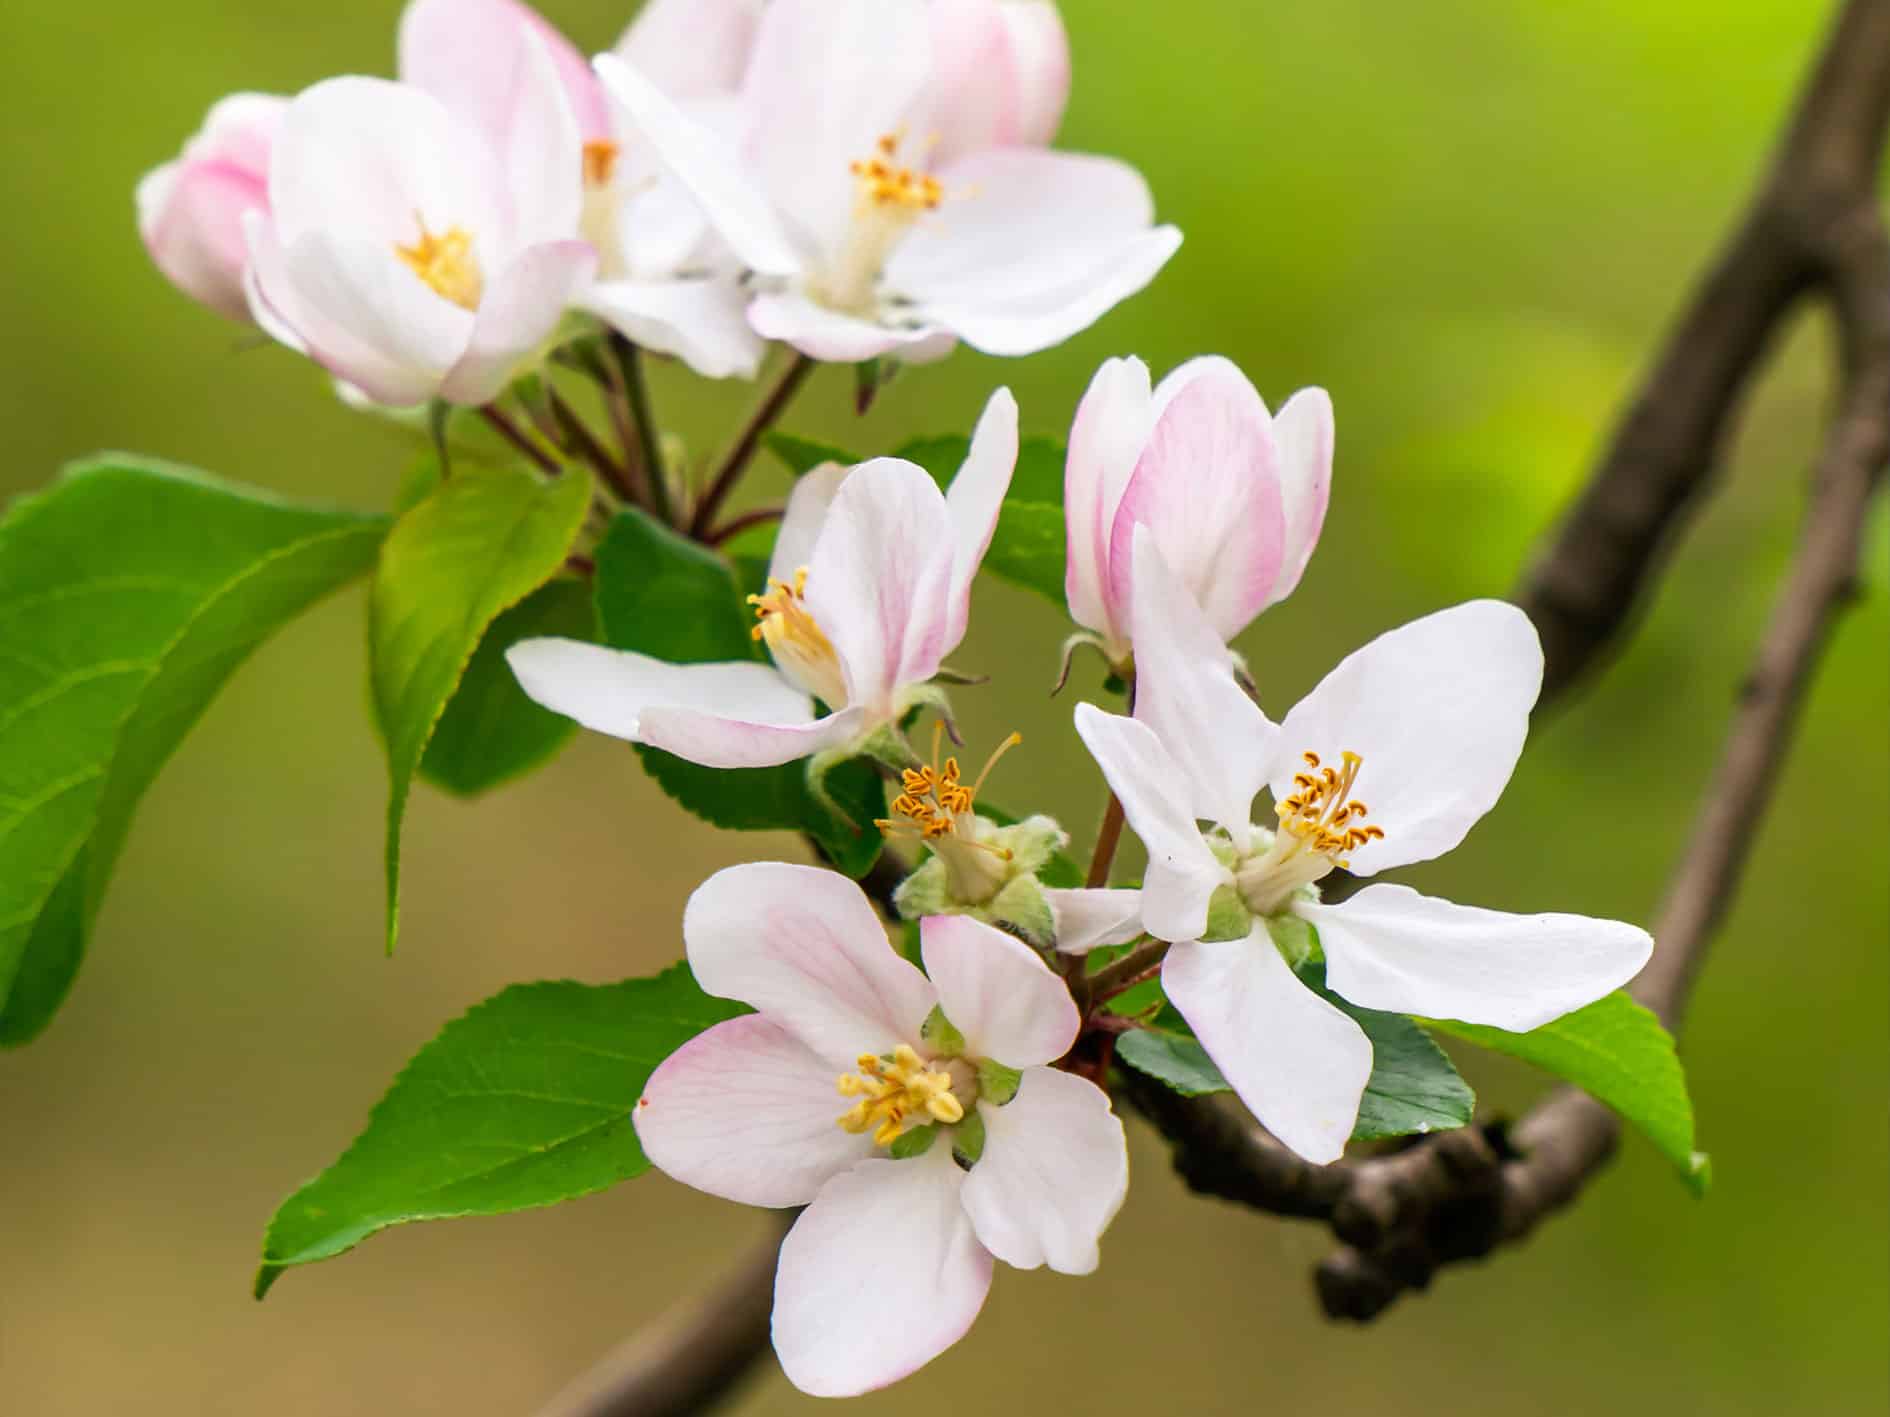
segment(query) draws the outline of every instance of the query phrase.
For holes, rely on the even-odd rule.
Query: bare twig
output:
[[[636,434],[635,453],[626,444],[626,454],[641,462],[652,513],[665,524],[673,520],[667,475],[639,347],[625,337],[613,333],[608,342],[614,368],[630,410]]]
[[[552,417],[564,433],[567,445],[591,467],[618,496],[634,502],[639,489],[630,479],[624,466],[615,459],[580,416],[561,395],[547,386],[548,403]]]
[[[547,473],[554,476],[560,472],[560,465],[556,458],[545,450],[536,440],[526,433],[507,415],[493,404],[480,406],[479,412],[485,419],[508,443]]]
[[[700,540],[707,535],[724,501],[737,484],[760,444],[762,437],[785,409],[815,366],[809,356],[793,351],[774,379],[724,455],[708,487],[695,507],[690,524],[690,534]]]
[[[1628,417],[1620,437],[1521,597],[1541,628],[1549,661],[1545,697],[1566,688],[1616,635],[1682,509],[1710,474],[1724,423],[1794,295],[1814,288],[1828,296],[1837,314],[1843,394],[1814,475],[1812,508],[1697,821],[1654,931],[1660,946],[1631,992],[1676,1028],[1712,932],[1728,907],[1829,629],[1852,592],[1866,508],[1890,459],[1890,252],[1873,192],[1890,106],[1890,0],[1852,0],[1841,16],[1772,172],[1731,249],[1708,278]],[[1331,1316],[1368,1320],[1408,1290],[1423,1288],[1438,1268],[1519,1239],[1574,1198],[1614,1152],[1620,1125],[1604,1107],[1573,1089],[1558,1090],[1513,1128],[1469,1128],[1354,1164],[1312,1168],[1286,1151],[1225,1096],[1187,1101],[1138,1079],[1129,1093],[1174,1144],[1177,1167],[1196,1189],[1283,1214],[1325,1218],[1343,1244],[1317,1271],[1320,1299]]]

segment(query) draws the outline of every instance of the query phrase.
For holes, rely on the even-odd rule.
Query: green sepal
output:
[[[1208,941],[1245,940],[1252,931],[1253,915],[1234,886],[1224,885],[1215,890],[1210,900],[1206,927],[1202,939]]]
[[[1055,930],[1054,916],[1041,884],[1033,874],[1018,877],[1002,887],[985,908],[992,924],[1012,926],[1038,947],[1049,948],[1054,944]]]
[[[1013,1099],[1020,1085],[1022,1076],[1021,1070],[1009,1067],[990,1059],[983,1059],[978,1064],[979,1099],[997,1106],[1005,1105]]]
[[[930,1149],[937,1137],[938,1126],[934,1123],[909,1129],[894,1139],[889,1148],[889,1156],[894,1160],[910,1159],[923,1155]]]
[[[963,1035],[946,1017],[941,1007],[935,1005],[924,1021],[921,1028],[921,1038],[938,1056],[954,1057],[963,1053],[966,1047],[966,1041]]]
[[[1317,932],[1309,922],[1294,916],[1274,916],[1265,921],[1270,938],[1290,967],[1299,971],[1311,966],[1323,966],[1324,954]]]
[[[966,1169],[976,1165],[981,1158],[988,1134],[981,1114],[975,1106],[967,1111],[964,1120],[955,1126],[953,1138],[953,1152],[955,1160]]]

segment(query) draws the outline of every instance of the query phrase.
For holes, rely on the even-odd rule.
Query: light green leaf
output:
[[[474,796],[543,765],[576,735],[575,721],[541,707],[523,692],[504,657],[506,650],[523,639],[546,636],[594,642],[596,618],[588,583],[562,576],[539,588],[518,604],[500,615],[484,635],[429,741],[419,769],[423,779],[459,796]]]
[[[595,602],[605,643],[677,664],[767,659],[752,637],[753,620],[727,561],[632,508],[616,519],[596,553]],[[884,793],[876,770],[863,760],[845,764],[830,772],[826,785],[853,820],[839,823],[810,796],[804,763],[794,762],[773,768],[728,770],[703,767],[641,745],[636,750],[650,776],[681,806],[714,825],[731,830],[803,830],[812,833],[840,869],[858,878],[880,854],[881,838],[871,821],[884,812]]]
[[[139,797],[223,683],[256,645],[309,605],[366,570],[387,527],[383,519],[297,505],[163,463],[117,455],[71,469],[54,487],[16,502],[0,527],[0,829],[0,1044],[21,1044],[41,1031],[66,994]]]
[[[1427,1020],[1429,1028],[1519,1058],[1583,1089],[1642,1131],[1673,1164],[1696,1194],[1704,1194],[1711,1181],[1708,1157],[1695,1149],[1695,1120],[1685,1077],[1672,1039],[1653,1013],[1618,991],[1529,1033],[1520,1033],[1444,1020]]]
[[[1230,1090],[1229,1085],[1202,1046],[1191,1037],[1151,1029],[1128,1032],[1117,1040],[1116,1057],[1141,1073],[1163,1083],[1181,1095],[1189,1097]]]
[[[370,597],[370,664],[375,707],[388,754],[391,787],[386,829],[387,939],[390,952],[398,933],[401,828],[413,778],[428,744],[482,637],[497,617],[560,571],[583,523],[593,491],[587,473],[574,469],[548,484],[517,468],[462,470],[401,516],[383,546]]]
[[[670,1053],[710,1026],[747,1012],[745,1006],[705,995],[681,963],[656,977],[599,987],[563,981],[512,986],[453,1021],[415,1055],[371,1113],[366,1127],[339,1160],[284,1201],[269,1225],[254,1292],[259,1299],[287,1267],[332,1258],[386,1227],[420,1220],[506,1213],[572,1199],[641,1174],[649,1167],[630,1117],[649,1075]]]

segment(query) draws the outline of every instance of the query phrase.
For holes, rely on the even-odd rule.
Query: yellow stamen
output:
[[[968,831],[961,831],[961,821],[973,814],[977,795],[995,764],[1007,751],[1021,743],[1021,734],[1012,732],[990,755],[976,780],[968,786],[962,783],[960,765],[954,755],[939,763],[944,724],[934,721],[932,764],[903,771],[901,785],[904,790],[890,805],[894,817],[875,821],[885,835],[913,835],[930,842],[943,837],[965,837],[965,844],[991,853],[1006,861],[1012,854],[1006,849],[971,840]]]
[[[410,246],[395,244],[395,252],[421,280],[443,298],[468,310],[476,310],[483,295],[483,276],[473,249],[473,236],[463,228],[454,225],[438,236],[430,231],[416,213],[421,235],[417,243]]]
[[[804,603],[808,569],[800,567],[790,582],[772,579],[767,594],[748,596],[748,603],[755,607],[757,622],[751,633],[754,639],[766,643],[777,665],[803,688],[837,711],[848,704],[844,674],[834,647]]]
[[[878,308],[880,279],[900,241],[920,218],[939,209],[948,196],[941,183],[919,164],[900,161],[903,136],[896,133],[880,137],[871,155],[848,164],[855,186],[853,217],[847,241],[832,266],[818,274],[810,284],[813,295],[831,308],[870,317]]]
[[[965,1117],[964,1105],[954,1093],[954,1079],[948,1070],[931,1067],[910,1045],[900,1044],[888,1058],[866,1053],[857,1059],[858,1073],[839,1076],[836,1085],[840,1096],[861,1098],[854,1106],[840,1116],[837,1124],[851,1134],[872,1132],[875,1145],[886,1147],[912,1126],[933,1123],[955,1124]]]
[[[1292,835],[1300,848],[1326,857],[1341,868],[1350,865],[1343,855],[1373,840],[1382,840],[1386,834],[1380,827],[1354,825],[1368,814],[1364,803],[1350,796],[1362,765],[1362,759],[1351,751],[1342,752],[1340,769],[1323,766],[1318,754],[1308,751],[1301,756],[1311,771],[1294,775],[1292,792],[1275,806],[1283,835]]]
[[[610,185],[621,149],[616,142],[606,139],[598,139],[585,142],[582,151],[584,180],[587,186],[600,188]]]

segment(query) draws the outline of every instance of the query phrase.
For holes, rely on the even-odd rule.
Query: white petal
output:
[[[595,253],[585,241],[566,240],[528,247],[489,284],[476,312],[468,348],[443,381],[441,396],[461,405],[479,405],[497,398],[514,378],[541,357],[541,350],[560,324],[563,315],[595,270]]]
[[[960,1198],[967,1175],[954,1163],[949,1145],[934,1145],[927,1154],[907,1161],[867,1160],[829,1182],[784,1239],[777,1268],[772,1329],[773,1347],[787,1377],[802,1391],[818,1396],[851,1396],[885,1386],[917,1370],[965,1335],[981,1308],[992,1276],[992,1256],[978,1241]]]
[[[849,705],[864,707],[871,716],[892,712],[899,688],[931,679],[944,652],[954,554],[944,498],[929,475],[912,463],[884,457],[860,465],[845,479],[833,500],[812,552],[805,604],[834,647],[845,674]]]
[[[1273,417],[1273,433],[1277,451],[1285,526],[1285,543],[1279,573],[1269,597],[1269,604],[1284,600],[1297,586],[1319,538],[1329,501],[1335,436],[1331,399],[1324,389],[1310,386],[1293,394]]]
[[[1075,709],[1076,728],[1124,808],[1125,816],[1148,851],[1149,867],[1143,890],[1144,925],[1151,933],[1168,940],[1195,939],[1205,930],[1209,900],[1216,888],[1233,880],[1230,871],[1217,860],[1198,830],[1185,776],[1156,735],[1144,723],[1104,712],[1085,702]]]
[[[922,954],[926,972],[936,989],[946,1018],[965,1036],[968,1056],[993,1060],[1014,1068],[1034,1067],[1060,1058],[1074,1042],[1081,1021],[1067,986],[1028,945],[1008,934],[966,915],[929,916],[921,921]]]
[[[652,707],[663,706],[769,724],[797,726],[814,722],[811,702],[775,669],[758,663],[672,664],[643,655],[565,639],[537,638],[519,642],[507,651],[507,660],[525,692],[543,706],[571,718],[593,730],[633,741],[644,741],[641,717]]]
[[[1192,361],[1189,376],[1162,408],[1114,519],[1110,557],[1113,597],[1119,604],[1131,600],[1131,540],[1138,523],[1153,531],[1170,565],[1223,641],[1232,639],[1261,611],[1280,572],[1285,526],[1277,457],[1268,413],[1249,380],[1229,361],[1216,358]],[[1157,403],[1176,383],[1173,375],[1156,394]]]
[[[639,1142],[653,1164],[674,1180],[742,1204],[776,1207],[807,1204],[825,1182],[874,1152],[870,1136],[845,1132],[837,1121],[850,1105],[836,1093],[837,1071],[782,1028],[757,1013],[718,1024],[687,1042],[652,1073],[633,1115]]]
[[[809,357],[826,362],[853,363],[896,353],[908,362],[927,362],[913,354],[938,341],[942,331],[935,325],[885,324],[832,310],[794,291],[758,295],[749,305],[747,318],[760,336],[786,343]]]
[[[1008,137],[1011,142],[1030,145],[1046,145],[1052,141],[1062,120],[1070,86],[1070,58],[1067,34],[1054,0],[1001,0],[998,7],[1010,31],[1013,63],[1018,89],[1014,131]]]
[[[797,570],[810,566],[814,548],[835,496],[852,468],[836,462],[828,462],[815,467],[797,479],[788,499],[771,558],[769,576],[773,579],[791,583]]]
[[[1520,915],[1461,905],[1424,895],[1402,885],[1374,884],[1338,905],[1301,905],[1296,910],[1316,926],[1326,953],[1328,987],[1361,1006],[1526,1032],[1595,1001],[1630,981],[1649,959],[1654,943],[1646,931],[1624,922],[1557,913]]]
[[[1127,1196],[1128,1160],[1124,1130],[1105,1093],[1087,1080],[1048,1068],[1026,1069],[1017,1094],[1006,1106],[978,1105],[986,1130],[985,1150],[964,1184],[963,1203],[984,1246],[1005,1263],[1024,1270],[1044,1265],[1064,1274],[1090,1274],[1099,1264],[1099,1239]]]
[[[1019,88],[1010,29],[1003,17],[1004,6],[993,0],[931,0],[926,9],[931,22],[932,66],[926,97],[912,123],[912,130],[935,139],[930,160],[934,166],[977,151],[1017,142]]]
[[[681,358],[694,372],[708,378],[755,377],[765,346],[749,326],[745,313],[747,297],[738,282],[729,276],[659,280],[615,280],[593,284],[580,303],[642,347]]]
[[[1247,939],[1179,944],[1165,958],[1162,976],[1165,991],[1243,1102],[1280,1141],[1310,1162],[1325,1163],[1339,1159],[1354,1127],[1362,1094],[1373,1068],[1373,1051],[1368,1038],[1352,1019],[1301,984],[1260,924]]]
[[[526,25],[522,30],[515,94],[499,153],[502,163],[503,188],[510,208],[509,238],[515,249],[576,238],[583,205],[583,139],[574,102],[566,93],[550,44],[555,40],[562,52],[570,47],[545,25]],[[602,102],[594,79],[585,101]]]
[[[1110,541],[1117,510],[1153,425],[1149,369],[1140,358],[1107,359],[1093,378],[1076,413],[1070,434],[1065,474],[1067,541],[1066,593],[1071,614],[1078,623],[1113,641],[1127,641],[1130,606],[1116,603],[1110,595]]]
[[[920,1028],[937,1001],[937,993],[919,970],[892,949],[880,920],[858,885],[834,871],[781,863],[750,863],[720,870],[693,893],[685,911],[684,934],[689,962],[700,986],[711,994],[747,1003],[790,1032],[831,1066],[848,1071],[862,1053],[887,1053],[918,1040]]]
[[[732,91],[739,85],[752,50],[755,34],[764,5],[762,0],[647,0],[615,48],[620,57],[655,80],[673,97]]]
[[[990,397],[974,431],[968,454],[946,491],[946,500],[955,546],[950,595],[950,613],[942,653],[948,654],[962,641],[967,624],[972,583],[993,536],[999,513],[1014,473],[1019,448],[1017,403],[1008,388],[1000,388]]]
[[[1141,891],[1132,889],[1086,888],[1045,888],[1044,894],[1051,908],[1056,930],[1056,947],[1061,953],[1082,954],[1101,947],[1129,942],[1143,933]]]
[[[1354,793],[1386,836],[1351,853],[1351,869],[1361,876],[1438,856],[1454,848],[1499,798],[1519,758],[1542,677],[1542,654],[1535,630],[1521,610],[1504,602],[1482,600],[1446,609],[1389,632],[1349,656],[1286,716],[1280,730],[1281,762],[1271,787],[1277,799],[1287,792],[1301,752],[1312,751],[1334,767],[1346,751],[1363,759]]]
[[[752,721],[655,704],[643,711],[641,741],[695,763],[715,768],[736,769],[776,766],[854,744],[872,730],[865,710],[851,707],[811,723],[791,724]]]
[[[525,34],[533,34],[544,47],[584,138],[608,138],[608,115],[597,81],[583,55],[530,7],[515,0],[412,0],[403,13],[398,32],[399,78],[435,96],[461,121],[478,127],[496,152],[505,152],[509,133],[517,128],[525,57]]]
[[[1137,525],[1133,540],[1136,670],[1135,718],[1150,727],[1184,775],[1194,815],[1220,823],[1243,850],[1248,843],[1253,801],[1273,765],[1278,730],[1235,681],[1230,653],[1188,590],[1174,575],[1152,528]]]
[[[597,74],[674,176],[687,188],[729,246],[750,268],[773,276],[795,273],[800,264],[754,176],[745,169],[738,154],[709,127],[687,116],[643,76],[615,56],[606,54],[595,59]]]

